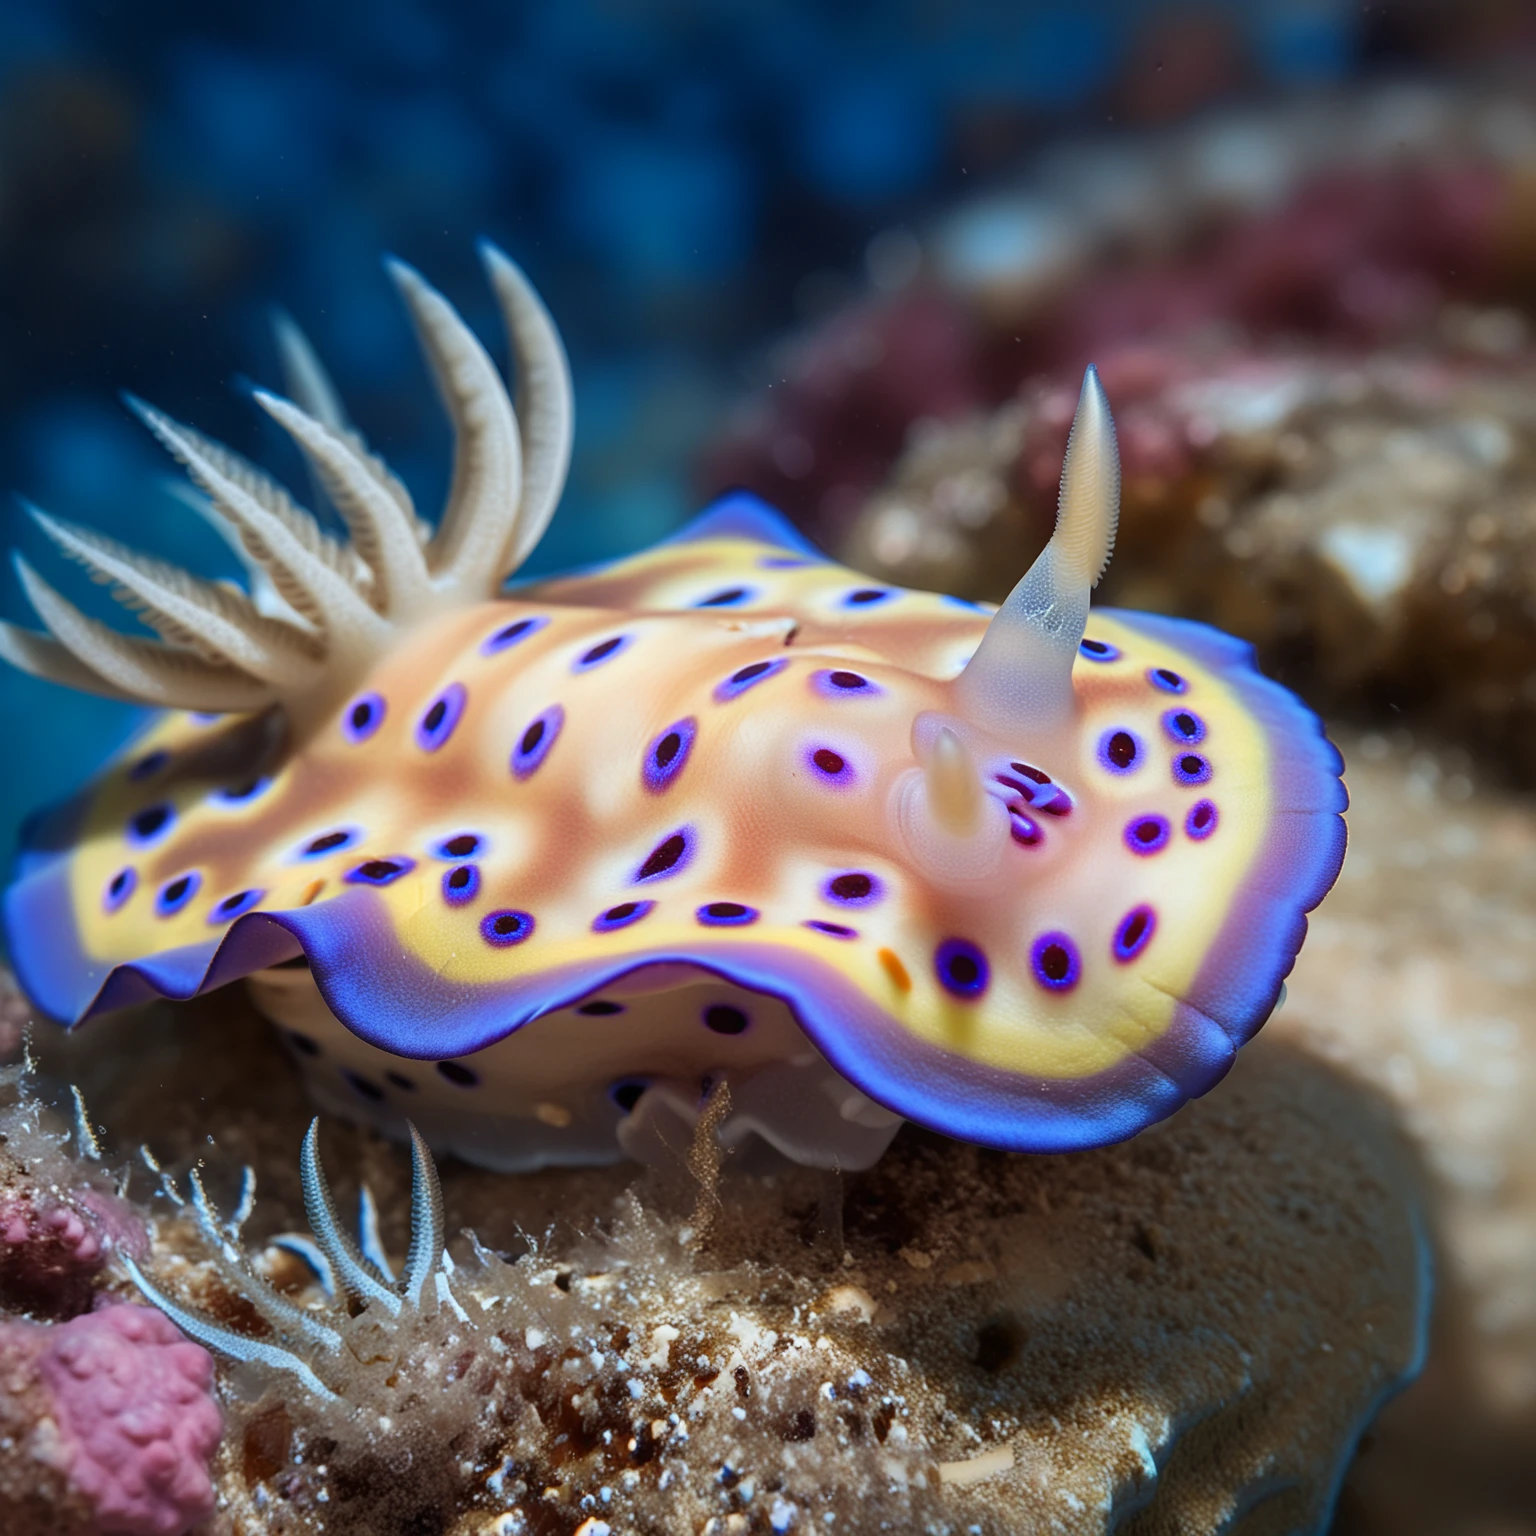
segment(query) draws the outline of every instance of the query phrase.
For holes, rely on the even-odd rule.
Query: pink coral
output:
[[[84,1185],[61,1199],[50,1199],[39,1190],[24,1187],[0,1190],[0,1301],[10,1307],[57,1317],[68,1317],[90,1308],[95,1277],[103,1267],[108,1249],[118,1248],[139,1256],[145,1244],[142,1224],[120,1200]]]
[[[186,1340],[163,1315],[145,1307],[117,1303],[51,1328],[37,1362],[37,1372],[49,1393],[59,1440],[59,1462],[74,1489],[91,1504],[101,1536],[179,1536],[212,1512],[215,1498],[207,1466],[222,1434],[222,1417],[212,1395],[213,1363],[205,1349]]]

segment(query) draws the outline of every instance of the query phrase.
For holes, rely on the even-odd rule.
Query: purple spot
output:
[[[532,934],[535,924],[533,916],[526,912],[510,909],[503,909],[486,914],[480,924],[480,931],[485,940],[494,946],[505,947],[522,943]]]
[[[1160,667],[1149,669],[1146,675],[1154,687],[1166,692],[1180,694],[1186,691],[1188,684],[1181,675],[1167,668]]]
[[[1075,987],[1081,977],[1081,959],[1076,945],[1069,936],[1061,932],[1047,932],[1036,939],[1031,950],[1031,963],[1037,982],[1048,990],[1068,991]]]
[[[554,704],[542,712],[526,727],[513,751],[510,764],[513,775],[519,779],[526,779],[540,766],[554,745],[563,725],[564,711],[562,705]]]
[[[981,949],[969,941],[951,937],[942,942],[936,951],[935,968],[938,979],[946,991],[964,1000],[973,1000],[980,997],[988,986],[990,970],[988,960]]]
[[[152,843],[168,832],[174,821],[175,813],[171,805],[164,803],[141,809],[130,818],[127,831],[129,842],[142,846]]]
[[[208,918],[209,923],[215,925],[230,921],[255,907],[262,899],[266,893],[259,889],[249,889],[224,898],[213,909]]]
[[[1116,647],[1109,643],[1100,640],[1084,638],[1079,645],[1079,653],[1087,660],[1100,663],[1106,663],[1118,659],[1121,653]]]
[[[441,840],[432,846],[432,854],[439,859],[452,860],[466,859],[476,856],[482,849],[484,841],[480,835],[470,832],[460,832]]]
[[[300,849],[297,857],[304,860],[316,859],[336,851],[353,846],[361,839],[361,833],[355,828],[337,829],[318,835]]]
[[[195,711],[188,716],[191,722],[199,726],[208,726],[218,722],[224,717],[220,711]]]
[[[347,872],[343,877],[345,883],[386,886],[414,869],[414,861],[404,856],[367,860]]]
[[[820,933],[840,939],[849,940],[857,938],[858,934],[857,930],[841,924],[820,920],[808,920],[803,923],[804,927]]]
[[[345,708],[342,719],[343,734],[353,744],[361,743],[371,737],[383,723],[387,710],[387,704],[383,697],[374,691],[359,696]]]
[[[709,608],[736,607],[754,598],[757,594],[754,588],[737,586],[718,591],[696,602],[693,606],[700,609]]]
[[[701,924],[712,926],[745,926],[757,921],[759,914],[757,910],[744,904],[727,901],[717,901],[697,908],[696,917]]]
[[[131,780],[139,781],[152,776],[161,771],[169,761],[169,753],[164,750],[155,750],[141,758],[131,766],[127,775]]]
[[[592,646],[573,662],[571,669],[575,673],[585,672],[615,657],[632,644],[633,636],[621,635],[611,637]]]
[[[1011,835],[1016,842],[1027,847],[1037,846],[1042,840],[1043,834],[1040,825],[1017,807],[1010,807],[1009,811]]]
[[[202,876],[196,871],[189,871],[173,878],[160,887],[155,899],[155,912],[160,917],[172,916],[182,910],[195,895],[202,883]]]
[[[1190,809],[1185,820],[1185,832],[1193,840],[1203,840],[1209,837],[1216,829],[1219,817],[1218,809],[1214,802],[1207,800],[1201,800]]]
[[[478,1086],[480,1082],[479,1074],[460,1062],[445,1060],[436,1063],[436,1069],[443,1078],[456,1086],[470,1088]]]
[[[681,771],[689,756],[696,734],[696,722],[692,716],[673,723],[652,742],[647,751],[642,773],[644,786],[652,793],[661,793]]]
[[[886,691],[861,674],[847,669],[819,670],[812,674],[811,682],[815,689],[825,697],[839,699],[854,697],[872,697],[882,695]]]
[[[852,768],[842,755],[827,747],[821,747],[808,750],[807,759],[810,764],[820,775],[842,786],[851,784],[855,777]]]
[[[591,925],[594,932],[608,932],[626,927],[643,919],[656,906],[652,900],[624,902],[609,909],[598,916]]]
[[[1135,735],[1121,727],[1103,733],[1098,744],[1098,757],[1102,766],[1112,773],[1123,774],[1133,771],[1141,758],[1141,746]]]
[[[1154,854],[1167,845],[1171,834],[1170,824],[1165,817],[1155,814],[1136,817],[1126,825],[1123,836],[1126,846],[1133,852],[1140,855]]]
[[[115,912],[123,906],[135,890],[137,883],[137,872],[131,867],[123,867],[107,883],[103,892],[102,903],[104,910],[109,913]]]
[[[322,1054],[320,1045],[310,1036],[298,1031],[287,1031],[287,1037],[289,1044],[302,1055],[313,1058]]]
[[[461,717],[467,700],[467,692],[462,684],[455,682],[444,689],[425,710],[416,725],[415,738],[417,745],[425,752],[436,752],[449,740]]]
[[[482,642],[480,648],[481,654],[487,656],[495,655],[528,638],[549,624],[548,617],[538,616],[522,618],[506,624],[497,629]]]
[[[1212,768],[1210,762],[1199,753],[1183,753],[1173,759],[1173,777],[1179,785],[1197,785],[1207,783],[1212,776]]]
[[[459,864],[443,873],[441,886],[444,899],[450,906],[462,906],[472,901],[478,892],[480,884],[480,872],[475,864]]]
[[[749,1022],[748,1015],[740,1008],[727,1004],[714,1004],[705,1008],[702,1015],[705,1026],[713,1032],[726,1035],[739,1035],[747,1029]]]
[[[1171,739],[1180,745],[1192,745],[1201,741],[1206,733],[1206,727],[1200,717],[1186,709],[1176,708],[1163,713],[1162,720],[1164,730]]]
[[[824,883],[821,893],[824,899],[843,905],[868,906],[878,902],[884,895],[883,883],[874,875],[860,871],[849,871],[832,876]]]
[[[671,876],[685,867],[692,859],[694,838],[691,827],[684,827],[671,834],[656,845],[641,865],[634,879],[638,883]]]
[[[628,1114],[632,1112],[649,1085],[645,1080],[627,1079],[614,1084],[610,1090],[610,1096],[615,1104],[623,1113]]]
[[[891,589],[861,588],[846,594],[841,600],[841,606],[852,608],[866,608],[884,604],[896,596],[895,592]]]
[[[755,662],[742,667],[715,688],[713,696],[716,702],[724,703],[782,671],[788,664],[787,659],[780,657],[772,660]]]
[[[577,1006],[575,1012],[580,1015],[594,1017],[612,1016],[625,1012],[625,1005],[611,1000],[603,999],[597,999]]]
[[[794,569],[808,567],[816,563],[810,559],[799,557],[777,556],[766,556],[760,558],[758,562],[759,567],[765,569]]]
[[[382,1101],[385,1096],[384,1091],[376,1084],[366,1077],[349,1069],[344,1069],[342,1075],[348,1083],[361,1097],[372,1102]]]
[[[256,798],[267,790],[273,781],[267,776],[261,776],[235,786],[218,791],[214,797],[219,802],[232,805],[244,804]]]
[[[1114,937],[1112,951],[1114,958],[1124,964],[1134,958],[1146,947],[1154,933],[1156,925],[1156,914],[1150,906],[1143,905],[1132,909],[1121,922]]]
[[[1036,793],[1033,800],[1033,808],[1045,814],[1057,817],[1065,817],[1073,811],[1074,804],[1070,796],[1059,786],[1053,785],[1043,786]]]

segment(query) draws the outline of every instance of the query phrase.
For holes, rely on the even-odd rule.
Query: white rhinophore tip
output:
[[[1063,466],[1056,525],[1050,541],[992,619],[978,649],[956,683],[966,716],[980,725],[995,728],[1055,725],[1069,719],[1073,711],[1072,668],[1086,624],[1091,590],[1108,564],[1118,523],[1120,483],[1118,450],[1111,411],[1094,367],[1086,371]]]

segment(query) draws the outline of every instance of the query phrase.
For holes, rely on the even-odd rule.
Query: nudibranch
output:
[[[351,537],[338,539],[252,464],[142,404],[137,413],[186,468],[250,568],[249,591],[199,578],[37,513],[41,527],[160,635],[131,637],[84,615],[20,560],[21,579],[47,630],[0,629],[0,654],[33,674],[160,710],[91,788],[31,824],[4,907],[10,956],[37,1007],[70,1024],[156,995],[180,1000],[245,977],[323,1105],[401,1135],[408,1116],[436,1149],[500,1168],[609,1161],[684,1143],[713,1084],[728,1084],[727,1144],[758,1136],[799,1162],[855,1169],[877,1160],[902,1119],[1000,1149],[1061,1152],[1125,1139],[1215,1085],[1269,1012],[1344,851],[1342,762],[1312,712],[1256,670],[1247,645],[1193,622],[1088,606],[1113,544],[1120,490],[1112,415],[1092,369],[1083,383],[1052,538],[1000,609],[878,583],[831,561],[752,495],[729,494],[660,546],[596,568],[507,588],[556,508],[568,461],[573,416],[567,362],[548,314],[514,263],[489,246],[482,252],[509,334],[518,383],[516,408],[484,348],[442,296],[407,266],[390,264],[455,431],[454,481],[435,530],[349,422],[302,336],[284,332],[291,399],[257,391],[256,402],[294,438]]]

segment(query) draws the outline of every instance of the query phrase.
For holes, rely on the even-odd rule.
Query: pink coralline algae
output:
[[[35,1189],[0,1190],[0,1305],[53,1317],[69,1317],[90,1308],[96,1278],[113,1247],[141,1254],[145,1241],[142,1225],[119,1200],[89,1187],[73,1191],[66,1200],[48,1199]]]
[[[93,1511],[94,1529],[104,1536],[180,1536],[213,1512],[214,1495],[207,1465],[222,1436],[221,1413],[212,1396],[213,1363],[206,1350],[188,1340],[160,1313],[135,1305],[111,1304],[100,1310],[45,1329],[24,1322],[4,1326],[5,1334],[26,1329],[37,1352],[35,1365],[58,1437],[49,1457]]]

